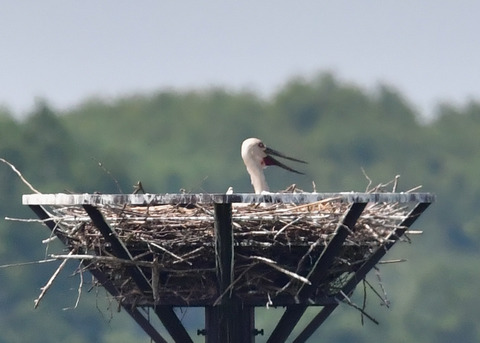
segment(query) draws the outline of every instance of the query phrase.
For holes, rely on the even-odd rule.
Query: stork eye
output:
[[[263,149],[264,147],[265,149],[265,145],[261,142],[257,144],[259,145],[258,146]]]

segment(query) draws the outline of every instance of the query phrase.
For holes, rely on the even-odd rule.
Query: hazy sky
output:
[[[43,97],[58,109],[71,106],[92,95],[117,96],[133,92],[152,91],[167,87],[182,89],[219,85],[237,89],[248,88],[269,96],[294,75],[310,76],[321,71],[333,71],[339,78],[372,89],[381,81],[395,86],[423,113],[431,112],[435,104],[443,100],[461,104],[473,98],[480,100],[480,1],[381,0],[373,1],[248,1],[158,1],[25,0],[21,1],[2,1],[0,13],[0,103],[20,115],[31,109],[36,97]]]

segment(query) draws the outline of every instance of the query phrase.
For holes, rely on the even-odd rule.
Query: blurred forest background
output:
[[[90,98],[74,108],[59,111],[49,105],[47,100],[39,100],[27,118],[18,121],[6,108],[0,109],[0,156],[14,164],[33,185],[43,193],[76,192],[131,193],[136,182],[141,180],[147,192],[225,192],[230,185],[237,192],[252,192],[249,178],[240,156],[240,144],[246,137],[259,137],[268,145],[309,162],[305,177],[272,168],[266,170],[271,190],[280,190],[293,183],[306,191],[312,191],[313,180],[319,192],[342,191],[364,191],[368,183],[362,169],[374,183],[385,183],[400,175],[400,192],[422,184],[422,191],[436,193],[437,200],[413,227],[425,234],[412,237],[412,243],[398,243],[388,258],[406,258],[408,262],[380,266],[382,280],[392,305],[390,309],[385,308],[375,296],[368,296],[367,312],[381,322],[379,326],[367,321],[362,325],[359,312],[345,305],[340,306],[311,340],[337,343],[382,341],[395,342],[480,342],[479,258],[480,254],[480,103],[474,101],[461,105],[439,104],[433,117],[425,118],[395,87],[380,84],[373,90],[339,80],[334,74],[321,73],[311,78],[292,78],[271,97],[263,98],[250,91],[230,91],[219,88],[183,92],[164,90],[114,99]],[[117,342],[150,342],[126,313],[117,312],[117,306],[101,289],[91,288],[91,280],[86,274],[79,306],[74,309],[79,281],[74,262],[64,270],[37,309],[33,310],[33,302],[60,262],[0,268],[0,342]],[[42,260],[50,251],[61,250],[60,246],[41,244],[50,232],[39,223],[17,223],[4,217],[35,218],[34,214],[21,204],[21,194],[31,193],[6,164],[0,164],[0,265]],[[197,309],[179,309],[179,314],[196,340],[202,343],[204,338],[196,336],[196,330],[203,327],[203,313]],[[281,313],[281,309],[257,310],[257,328],[269,331]],[[374,285],[377,275],[368,275]]]

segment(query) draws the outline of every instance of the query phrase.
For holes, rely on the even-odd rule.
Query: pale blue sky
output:
[[[31,110],[35,97],[45,97],[54,107],[63,108],[77,104],[88,96],[99,95],[108,97],[167,88],[188,89],[215,85],[238,89],[248,88],[266,95],[271,94],[291,77],[297,75],[310,76],[320,71],[333,71],[343,80],[351,81],[373,90],[377,82],[385,82],[398,88],[423,113],[431,112],[435,104],[443,100],[460,104],[472,99],[480,100],[480,1],[389,0],[367,1],[197,1],[114,1],[26,0],[2,2],[0,14],[0,102],[19,116]]]

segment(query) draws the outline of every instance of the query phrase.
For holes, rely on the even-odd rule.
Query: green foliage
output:
[[[312,180],[316,183],[317,191],[364,191],[368,183],[362,168],[374,183],[385,183],[400,174],[400,192],[422,184],[423,190],[437,193],[438,199],[416,225],[425,232],[423,237],[414,237],[412,245],[404,244],[394,249],[394,255],[408,258],[409,262],[382,269],[383,282],[392,301],[391,311],[379,306],[371,293],[368,310],[382,323],[378,327],[369,322],[361,326],[358,312],[342,305],[322,328],[320,335],[328,342],[365,342],[375,340],[394,342],[416,341],[421,342],[480,341],[480,333],[474,320],[480,317],[480,303],[472,285],[480,284],[480,274],[476,271],[480,248],[479,214],[480,198],[480,139],[480,104],[473,101],[460,108],[445,103],[439,106],[435,118],[425,122],[396,88],[381,84],[372,93],[357,85],[346,83],[327,73],[310,78],[296,78],[289,81],[272,98],[264,99],[251,92],[231,92],[221,89],[181,92],[165,90],[150,94],[139,94],[119,99],[89,99],[75,108],[64,111],[55,110],[44,101],[38,102],[29,117],[21,122],[14,120],[9,112],[0,109],[0,156],[12,162],[41,192],[131,192],[136,181],[141,180],[147,192],[224,192],[230,185],[239,193],[253,190],[240,157],[240,144],[246,137],[259,137],[276,149],[309,161],[305,177],[270,168],[266,171],[272,189],[282,189],[294,182],[307,191],[312,191]],[[79,308],[65,312],[61,308],[71,306],[77,294],[78,277],[67,277],[76,270],[72,265],[43,301],[40,310],[32,310],[33,300],[58,264],[0,269],[0,342],[32,341],[109,342],[140,340],[148,341],[125,314],[113,313],[110,304],[97,305],[97,295],[84,290]],[[39,243],[50,234],[38,224],[20,224],[1,220],[0,225],[0,264],[37,260],[45,256],[45,246]],[[0,216],[34,217],[32,213],[20,205],[21,194],[30,192],[6,165],[0,165]],[[274,319],[280,315],[271,309],[258,311],[259,328],[272,329]],[[187,315],[185,319],[194,331],[203,325]],[[55,328],[38,338],[38,332],[47,327]],[[48,249],[61,250],[61,245],[51,245]]]

